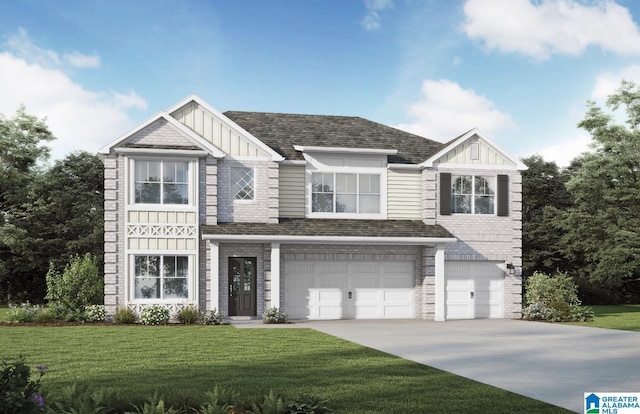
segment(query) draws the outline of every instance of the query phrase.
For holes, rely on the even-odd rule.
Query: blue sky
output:
[[[522,157],[537,153],[564,166],[587,147],[589,136],[575,126],[584,116],[587,99],[602,104],[623,78],[640,83],[640,2],[632,0],[602,1],[555,0],[334,0],[230,1],[163,0],[47,1],[20,0],[3,2],[0,18],[0,113],[10,117],[21,103],[29,113],[47,117],[48,124],[58,139],[51,144],[53,158],[61,158],[73,150],[95,151],[139,123],[194,92],[220,111],[237,110],[360,116],[444,142],[474,127],[511,154]]]

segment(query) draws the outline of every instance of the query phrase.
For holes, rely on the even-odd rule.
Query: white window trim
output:
[[[451,176],[452,187],[451,190],[451,197],[453,198],[454,195],[453,190],[453,184],[455,177],[464,176],[471,176],[472,178],[471,208],[471,213],[461,213],[453,211],[453,200],[451,206],[451,215],[468,216],[485,216],[489,217],[493,216],[497,216],[497,175],[489,174],[483,174],[481,173],[477,174],[471,173],[467,174],[463,173],[452,173]],[[475,178],[477,177],[492,178],[495,189],[493,207],[493,213],[486,214],[484,213],[475,213]]]
[[[254,204],[258,198],[258,191],[256,179],[256,166],[234,165],[229,166],[229,198],[233,204]],[[232,176],[231,170],[235,168],[248,168],[252,170],[253,178],[253,199],[236,199],[232,191],[233,187]]]
[[[174,304],[191,303],[196,299],[196,294],[195,290],[197,286],[196,273],[195,266],[198,265],[197,255],[192,251],[184,251],[180,250],[172,251],[167,251],[151,250],[145,251],[138,250],[134,251],[129,251],[127,255],[128,261],[128,278],[127,282],[128,292],[128,302],[134,304]],[[154,298],[135,298],[135,256],[184,256],[188,257],[189,273],[187,277],[187,298],[172,298],[168,299]]]
[[[387,219],[387,168],[363,167],[330,167],[319,168],[317,167],[313,169],[306,168],[306,213],[308,218],[345,219]],[[335,175],[340,173],[355,174],[367,174],[378,175],[380,178],[380,213],[356,213],[330,212],[312,212],[312,205],[313,184],[312,175],[313,173],[330,173]],[[335,187],[334,189],[334,199],[335,197]]]
[[[199,194],[197,190],[198,176],[197,178],[198,166],[198,159],[181,157],[143,156],[137,156],[135,157],[125,157],[126,166],[125,170],[126,194],[126,211],[130,210],[134,211],[138,210],[149,211],[147,210],[162,211],[181,211],[185,210],[192,211],[197,210]],[[188,184],[187,189],[190,201],[186,204],[140,203],[135,203],[135,165],[137,160],[144,161],[154,161],[187,162],[188,166]]]

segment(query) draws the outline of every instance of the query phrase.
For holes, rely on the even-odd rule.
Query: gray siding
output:
[[[279,216],[289,218],[305,218],[305,166],[300,166],[280,165],[279,172]]]

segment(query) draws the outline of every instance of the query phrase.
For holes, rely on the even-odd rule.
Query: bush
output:
[[[284,414],[302,414],[306,413],[313,414],[330,414],[334,412],[331,409],[327,407],[328,401],[310,395],[304,394],[293,399],[288,402]]]
[[[206,325],[221,325],[225,323],[225,316],[223,312],[213,309],[203,314],[202,319],[202,323]]]
[[[531,304],[524,309],[522,313],[524,319],[531,320],[546,320],[547,316],[550,311],[550,309],[546,307],[542,302],[536,302]]]
[[[265,310],[262,316],[263,323],[268,324],[272,324],[285,323],[286,321],[287,315],[278,308],[276,307],[272,307],[266,310]]]
[[[104,322],[106,319],[106,314],[104,305],[91,305],[86,307],[84,314],[85,318],[87,322]]]
[[[136,322],[137,316],[135,312],[131,308],[125,307],[117,308],[113,318],[114,323],[119,324],[132,324]]]
[[[577,286],[571,277],[566,273],[558,272],[553,277],[541,272],[536,272],[525,281],[525,302],[528,304],[539,302],[547,306],[555,302],[564,302],[570,305],[579,305],[580,301],[577,295]]]
[[[54,413],[94,413],[98,414],[107,412],[110,404],[110,400],[115,398],[114,395],[103,390],[98,390],[85,386],[80,386],[75,383],[62,388],[50,396],[51,401],[48,404],[49,412]]]
[[[41,323],[49,323],[54,322],[60,320],[59,314],[56,308],[51,306],[40,309],[40,311],[36,313],[35,317],[32,319],[36,322]]]
[[[71,258],[70,262],[65,268],[62,274],[51,264],[46,276],[47,290],[46,299],[53,303],[61,305],[73,314],[77,314],[92,304],[102,303],[104,296],[104,283],[99,271],[95,257],[88,253],[81,257],[77,255]]]
[[[31,322],[35,320],[35,319],[42,309],[39,305],[32,305],[28,302],[24,302],[20,306],[14,305],[9,305],[9,309],[6,315],[6,319],[8,322],[17,323]]]
[[[30,370],[27,365],[22,357],[13,362],[3,361],[0,367],[0,409],[0,413],[22,413],[26,414],[43,412],[45,401],[39,391],[40,385],[40,380],[47,368],[42,366],[35,367],[39,370],[39,376],[36,380],[31,380],[30,375]]]
[[[577,322],[588,322],[594,320],[595,314],[592,308],[585,306],[572,306],[570,312],[570,320]]]
[[[193,324],[197,322],[200,317],[200,312],[196,306],[191,305],[180,309],[177,313],[177,320],[182,324]]]
[[[169,322],[170,314],[169,309],[164,306],[160,305],[152,305],[143,309],[140,318],[144,325],[165,325]]]

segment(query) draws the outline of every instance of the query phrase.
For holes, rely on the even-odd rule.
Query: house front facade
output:
[[[190,96],[134,128],[99,150],[105,166],[105,304],[110,315],[119,307],[130,307],[138,311],[152,304],[163,304],[174,310],[193,304],[204,310],[218,309],[231,317],[260,317],[267,308],[279,307],[293,319],[354,319],[415,318],[436,320],[521,317],[521,171],[527,168],[474,129],[444,144],[357,117],[305,115],[232,111],[220,113],[197,96]]]

